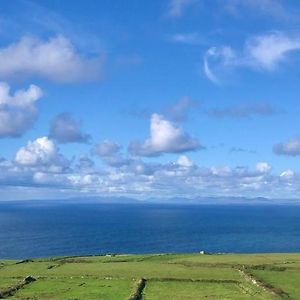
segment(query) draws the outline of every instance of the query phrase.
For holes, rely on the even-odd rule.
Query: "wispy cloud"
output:
[[[271,116],[275,114],[279,113],[279,110],[270,104],[261,102],[262,103],[255,103],[240,105],[224,108],[214,108],[208,111],[208,114],[214,117],[219,118],[227,118],[225,117],[234,118],[250,118],[257,115],[260,116]]]
[[[17,8],[13,12],[14,16],[13,18],[9,15],[2,14],[0,17],[0,35],[9,41],[12,41],[18,38],[25,36],[29,33],[35,36],[55,36],[62,35],[68,37],[77,48],[85,52],[92,53],[97,53],[102,52],[105,46],[105,42],[101,34],[101,38],[98,32],[92,31],[89,23],[80,22],[80,23],[72,21],[63,13],[59,13],[57,10],[53,10],[48,6],[39,1],[25,0],[27,1],[18,1]],[[14,22],[17,18],[18,22]]]
[[[209,66],[209,61],[210,57],[214,57],[215,56],[214,51],[215,53],[215,48],[210,48],[206,53],[203,60],[203,72],[208,79],[219,86],[220,82],[216,75],[214,73],[211,69],[210,64]]]
[[[256,14],[260,14],[266,16],[271,16],[277,19],[284,20],[290,20],[297,16],[293,12],[288,10],[285,6],[285,1],[277,0],[229,0],[225,2],[225,8],[228,12],[233,14],[237,16],[244,16],[249,10]]]
[[[187,8],[193,4],[194,4],[198,1],[196,0],[170,0],[167,15],[174,18],[177,18],[182,16]]]
[[[218,12],[218,14],[228,14],[236,18],[251,17],[272,17],[275,21],[288,22],[299,21],[299,10],[296,3],[294,3],[281,0],[217,0],[213,1],[201,0],[171,0],[169,3],[168,15],[175,18],[181,17],[189,7],[193,6],[195,8],[194,4],[198,4],[198,11],[199,15],[209,12]]]
[[[253,150],[247,149],[240,147],[231,147],[229,151],[229,153],[247,153],[254,154],[257,153]]]
[[[227,71],[227,72],[237,68],[249,68],[258,71],[266,71],[270,72],[276,70],[280,63],[284,62],[288,58],[288,54],[293,51],[300,49],[300,38],[288,35],[282,32],[272,32],[262,35],[255,36],[247,39],[241,52],[235,51],[231,46],[212,47],[207,50],[203,59],[203,69],[204,73],[208,79],[215,83],[220,83],[219,75]]]
[[[186,96],[181,98],[172,105],[171,105],[167,107],[163,110],[163,114],[167,116],[169,118],[176,122],[183,122],[187,120],[190,110],[197,108],[199,106],[199,102],[193,100]]]
[[[296,156],[300,156],[300,136],[298,136],[291,139],[286,142],[276,144],[273,148],[273,152],[278,155]]]
[[[206,44],[206,42],[203,37],[196,33],[176,33],[178,34],[174,34],[171,38],[171,41],[175,43],[178,43],[192,45]]]
[[[272,33],[264,35],[254,37],[250,39],[246,42],[245,51],[246,52],[245,59],[245,63],[261,69],[272,71],[278,66],[278,64],[286,59],[289,52],[300,49],[300,39],[297,37],[292,37],[280,32],[272,32]],[[249,60],[247,63],[247,59]]]

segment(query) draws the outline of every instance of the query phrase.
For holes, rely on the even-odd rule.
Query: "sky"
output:
[[[128,1],[116,0],[38,1],[16,0],[0,2],[0,200],[49,199],[76,197],[132,197],[138,199],[156,198],[167,199],[175,197],[194,198],[217,197],[266,197],[272,199],[300,199],[300,83],[300,3],[294,0],[180,0]]]

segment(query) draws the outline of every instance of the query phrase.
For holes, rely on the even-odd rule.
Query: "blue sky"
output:
[[[138,198],[159,197],[163,198],[178,197],[232,196],[282,198],[300,198],[300,130],[299,123],[300,9],[298,1],[262,0],[213,0],[115,1],[19,1],[0,3],[0,188],[3,199],[37,199],[94,196],[116,196],[123,195]]]

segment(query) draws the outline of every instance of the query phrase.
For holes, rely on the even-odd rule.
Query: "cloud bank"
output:
[[[118,195],[135,196],[139,198],[160,196],[161,198],[178,196],[190,198],[214,196],[219,197],[233,196],[254,197],[262,196],[275,197],[294,198],[300,196],[300,175],[291,169],[283,170],[277,175],[272,173],[272,166],[265,161],[259,162],[252,168],[241,166],[235,167],[225,166],[216,166],[206,167],[196,164],[187,155],[180,155],[173,161],[162,163],[145,162],[137,158],[131,158],[123,159],[122,164],[112,164],[108,161],[100,168],[89,156],[82,156],[73,161],[67,160],[60,152],[54,142],[45,136],[29,142],[18,150],[13,160],[0,159],[0,186],[5,187],[18,187],[18,191],[24,187],[34,190],[46,189],[54,191],[59,195],[67,195],[77,193],[83,195]]]

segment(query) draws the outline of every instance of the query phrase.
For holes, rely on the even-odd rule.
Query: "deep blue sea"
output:
[[[0,258],[23,258],[65,255],[81,255],[115,253],[139,253],[194,252],[205,250],[211,252],[300,252],[300,206],[273,205],[174,205],[81,203],[62,201],[27,201],[25,202],[0,202]]]

